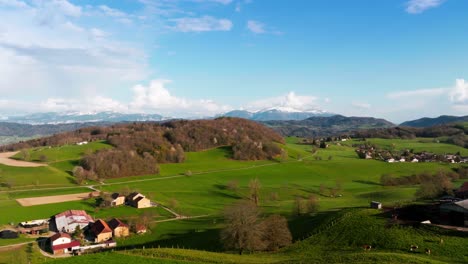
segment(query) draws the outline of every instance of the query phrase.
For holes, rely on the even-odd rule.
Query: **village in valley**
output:
[[[2,231],[2,236],[11,238],[18,237],[19,234],[28,235],[32,237],[38,237],[38,244],[44,255],[52,254],[55,255],[78,255],[117,247],[116,238],[122,238],[134,235],[139,235],[147,232],[147,223],[140,221],[136,221],[130,224],[122,221],[116,217],[109,219],[95,219],[83,210],[67,210],[53,216],[49,219],[33,220],[21,222],[15,227],[13,226]],[[139,209],[154,207],[159,205],[152,202],[142,194],[138,192],[133,192],[126,196],[118,193],[105,194],[97,199],[109,207],[130,206]]]

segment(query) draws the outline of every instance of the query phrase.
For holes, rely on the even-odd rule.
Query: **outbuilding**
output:
[[[382,203],[375,201],[373,201],[370,203],[370,207],[374,209],[382,209]]]

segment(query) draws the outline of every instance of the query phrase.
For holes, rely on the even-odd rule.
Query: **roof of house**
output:
[[[92,217],[87,214],[84,210],[68,210],[59,214],[55,215],[56,222],[59,221],[66,221],[66,224],[81,223],[86,223],[92,222],[94,221]]]
[[[120,197],[125,197],[125,196],[118,193],[114,193],[111,195],[112,199],[116,199]]]
[[[55,252],[55,250],[59,250],[67,248],[77,247],[80,246],[80,241],[75,240],[69,243],[63,244],[52,246],[52,248]]]
[[[143,231],[147,229],[144,225],[140,224],[137,224],[135,227],[136,231],[138,232],[139,231]]]
[[[139,197],[133,201],[136,203],[139,203],[141,200],[146,199],[145,197]]]
[[[468,210],[468,199],[467,199],[460,201],[454,203],[457,205],[465,209],[466,210]]]
[[[456,191],[458,192],[468,192],[468,182],[464,182],[462,186]]]
[[[114,229],[118,227],[127,227],[128,229],[128,225],[127,225],[118,219],[117,218],[113,218],[112,220],[108,222],[109,227],[112,229]]]
[[[128,199],[133,200],[135,199],[135,197],[139,196],[139,195],[143,197],[145,197],[144,195],[138,192],[131,192],[133,193],[129,194]]]
[[[55,234],[49,238],[51,240],[49,241],[54,241],[60,238],[65,237],[71,239],[71,236],[69,234],[65,233],[57,233]]]
[[[91,228],[91,232],[95,235],[98,235],[104,233],[108,233],[112,232],[112,231],[105,221],[104,221],[100,219],[93,224]]]

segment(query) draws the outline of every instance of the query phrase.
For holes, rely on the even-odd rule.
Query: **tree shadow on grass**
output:
[[[382,186],[383,185],[375,182],[362,180],[353,180],[353,182],[359,183],[363,184],[372,185]]]

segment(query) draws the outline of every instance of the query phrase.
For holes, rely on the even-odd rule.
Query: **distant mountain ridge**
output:
[[[438,125],[442,125],[459,122],[468,122],[468,116],[453,116],[443,115],[436,118],[427,118],[427,117],[414,120],[410,121],[403,122],[400,126],[413,127],[430,127]]]
[[[313,110],[303,111],[292,108],[286,107],[278,107],[274,108],[270,108],[262,110],[255,112],[244,110],[234,110],[221,115],[219,116],[234,117],[243,118],[252,120],[257,121],[286,120],[303,120],[311,117],[320,116],[326,117],[335,115],[334,114],[321,110]]]
[[[378,128],[386,128],[395,127],[396,125],[384,119],[380,119],[369,117],[348,117],[340,115],[334,115],[332,116],[317,116],[308,118],[304,120],[296,120],[282,121],[278,120],[272,121],[266,121],[262,122],[284,136],[314,137],[321,136],[327,136],[341,134],[363,129]]]
[[[51,112],[47,113],[38,113],[21,116],[12,116],[3,120],[6,122],[26,124],[60,124],[75,123],[98,122],[114,122],[137,121],[160,121],[166,119],[162,116],[157,114],[128,114],[113,112],[82,113],[76,112],[68,112],[62,113]]]

